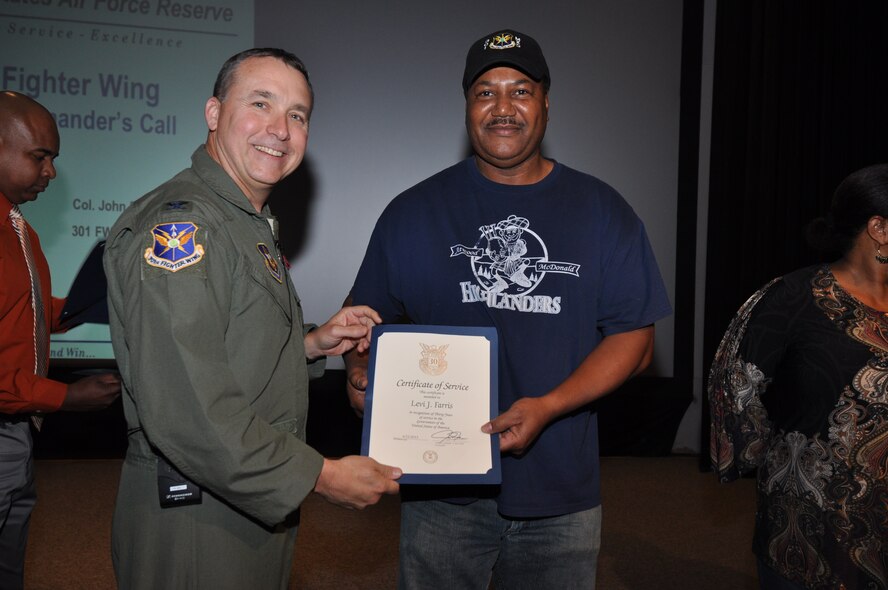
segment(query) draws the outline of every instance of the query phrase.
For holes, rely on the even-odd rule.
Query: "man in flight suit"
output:
[[[124,384],[124,406],[130,435],[113,524],[113,563],[120,588],[287,588],[296,534],[295,511],[312,490],[334,503],[357,509],[376,502],[383,493],[396,493],[401,472],[364,456],[327,460],[304,443],[309,377],[323,373],[325,356],[368,347],[370,327],[381,320],[370,307],[346,307],[318,328],[305,327],[299,301],[278,246],[278,228],[266,202],[274,186],[297,168],[305,152],[313,97],[306,70],[297,57],[277,49],[255,49],[233,56],[223,67],[205,109],[208,139],[192,156],[192,166],[134,203],[112,228],[105,253],[113,344]]]

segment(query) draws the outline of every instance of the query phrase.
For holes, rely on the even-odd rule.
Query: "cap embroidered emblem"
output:
[[[501,50],[515,48],[521,46],[521,39],[510,33],[505,33],[499,34],[493,36],[492,40],[489,39],[485,44],[485,49]]]
[[[173,272],[177,271],[197,263],[202,259],[205,253],[204,247],[196,243],[195,236],[199,227],[190,222],[176,222],[155,225],[151,232],[154,244],[144,252],[144,258],[149,265]]]

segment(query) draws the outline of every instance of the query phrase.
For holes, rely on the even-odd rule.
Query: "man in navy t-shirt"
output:
[[[548,119],[549,70],[539,45],[530,37],[511,29],[484,36],[469,48],[463,82],[466,99],[466,125],[474,155],[407,190],[391,202],[378,221],[350,296],[353,304],[371,305],[389,322],[460,326],[495,326],[499,336],[499,415],[481,429],[499,437],[502,459],[501,486],[403,486],[399,580],[400,588],[484,588],[492,578],[496,588],[594,588],[601,519],[597,417],[589,405],[650,365],[653,350],[654,322],[672,312],[642,223],[618,193],[604,182],[541,156],[541,146]],[[362,412],[368,358],[354,354],[346,357],[351,404]]]

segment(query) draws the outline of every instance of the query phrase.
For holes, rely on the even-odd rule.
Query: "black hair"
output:
[[[217,76],[213,90],[213,96],[223,102],[231,86],[237,69],[242,62],[249,58],[268,57],[276,58],[303,74],[308,85],[313,103],[314,95],[307,68],[301,60],[292,53],[276,48],[253,48],[241,52],[231,57],[224,63]]]
[[[888,218],[888,164],[876,164],[861,169],[847,176],[839,185],[833,195],[830,210],[828,214],[811,222],[807,229],[808,243],[818,250],[843,254],[849,251],[858,235],[863,231],[870,218],[877,215]]]

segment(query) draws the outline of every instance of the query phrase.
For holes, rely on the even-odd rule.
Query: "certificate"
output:
[[[498,484],[501,480],[498,436],[482,433],[480,427],[498,414],[497,343],[496,328],[407,325],[386,325],[373,327],[369,362],[361,454],[368,455],[381,463],[399,467],[404,471],[399,483],[452,484]]]

